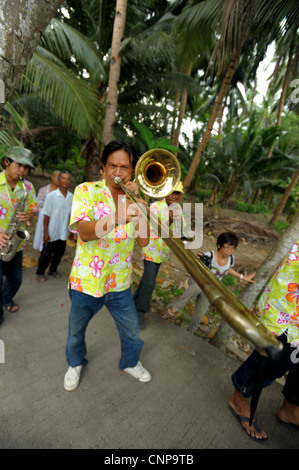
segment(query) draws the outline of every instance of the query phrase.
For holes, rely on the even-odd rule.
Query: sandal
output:
[[[298,425],[291,423],[286,422],[282,420],[277,416],[277,418],[280,424],[284,427],[288,429],[297,430],[299,430],[299,425]]]
[[[43,275],[37,275],[36,277],[39,282],[45,282],[47,280],[45,276]]]
[[[46,273],[50,276],[52,276],[56,278],[61,278],[62,276],[61,274],[56,271],[52,273],[50,272]]]
[[[7,308],[5,309],[12,313],[16,313],[19,309],[19,306],[13,302],[9,305],[4,307]]]
[[[233,409],[231,405],[229,405],[229,408],[232,413],[240,424],[243,430],[245,431],[246,435],[255,441],[260,443],[264,443],[266,442],[268,438],[267,437],[263,437],[260,439],[249,434],[246,429],[243,425],[242,423],[249,423],[249,418],[246,417],[239,414]],[[261,426],[259,425],[255,419],[254,418],[252,425],[256,431],[260,433],[262,430]]]
[[[167,310],[166,315],[167,317],[172,319],[176,319],[180,317],[181,313],[181,311],[177,311],[172,307],[171,307]]]

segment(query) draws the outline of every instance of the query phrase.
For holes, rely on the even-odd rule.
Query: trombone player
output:
[[[151,381],[151,374],[144,368],[139,359],[143,344],[139,336],[140,330],[130,285],[131,280],[134,237],[140,247],[147,246],[149,239],[148,223],[141,214],[137,204],[132,203],[126,196],[122,188],[114,179],[119,178],[127,189],[139,195],[138,186],[131,179],[138,159],[135,149],[127,142],[119,140],[111,142],[104,148],[101,161],[106,175],[101,181],[80,184],[74,193],[70,224],[71,231],[78,233],[76,252],[70,276],[70,286],[71,308],[69,318],[69,330],[66,348],[66,357],[69,367],[64,378],[64,389],[71,392],[78,387],[83,366],[87,363],[86,352],[85,331],[91,319],[105,304],[114,320],[119,333],[121,345],[121,355],[118,367],[142,382]],[[139,224],[146,226],[142,233]],[[145,201],[139,199],[139,203],[145,205]]]

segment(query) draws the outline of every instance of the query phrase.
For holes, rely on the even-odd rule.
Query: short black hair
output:
[[[226,243],[235,247],[235,248],[238,246],[239,242],[239,240],[237,236],[232,232],[224,232],[220,234],[217,239],[217,248],[219,245],[220,249]]]
[[[61,176],[63,174],[68,174],[71,178],[71,173],[69,171],[63,170],[61,171],[59,171],[58,178],[59,180]]]
[[[101,159],[101,163],[105,166],[107,162],[109,155],[118,150],[124,150],[129,156],[133,169],[134,169],[137,163],[138,159],[138,155],[135,149],[132,144],[123,140],[114,140],[116,141],[112,141],[104,147]]]
[[[10,164],[14,161],[10,158],[5,156],[6,157],[3,157],[1,161],[1,165],[4,170],[8,167],[10,166]],[[8,161],[7,162],[7,164],[4,163],[4,160]]]

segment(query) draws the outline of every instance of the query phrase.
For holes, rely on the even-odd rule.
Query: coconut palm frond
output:
[[[152,35],[147,37],[142,41],[133,37],[129,37],[123,40],[121,47],[122,61],[123,66],[125,66],[127,62],[133,61],[145,69],[153,69],[157,67],[157,63],[165,62],[169,63],[173,62],[175,53],[175,44],[172,37],[164,31],[155,31]]]
[[[217,13],[222,0],[210,0],[209,2],[207,1],[200,2],[196,1],[192,1],[188,2],[186,6],[176,20],[178,24],[181,24],[187,29],[188,33],[194,28],[198,28],[200,24],[210,23]]]
[[[97,51],[89,39],[83,35],[77,30],[73,28],[69,25],[54,18],[47,27],[41,40],[40,45],[44,47],[63,60],[77,60],[86,68],[90,75],[92,82],[104,81],[106,78],[106,71],[98,56]]]
[[[98,116],[101,111],[99,99],[93,88],[85,81],[77,77],[65,67],[63,63],[56,57],[48,51],[38,46],[31,61],[26,69],[23,81],[24,92],[35,91],[40,98],[46,102],[50,103],[54,114],[59,117],[73,130],[78,132],[81,137],[86,138],[96,129]]]
[[[14,123],[19,129],[23,128],[27,128],[27,124],[26,122],[21,115],[13,105],[12,100],[11,98],[11,101],[7,102],[3,108],[10,116],[12,119]],[[16,99],[17,104],[22,111],[23,109],[21,102],[16,92],[15,94],[11,97]]]
[[[185,87],[189,93],[200,93],[201,89],[197,82],[193,78],[186,75],[182,73],[169,73],[165,73],[155,74],[147,77],[147,78],[142,80],[138,80],[135,84],[131,86],[127,86],[119,96],[119,101],[120,103],[126,100],[134,98],[140,94],[149,93],[154,90],[159,90],[162,92],[166,92],[170,90],[175,92],[178,89],[183,90]]]
[[[21,146],[21,143],[12,130],[5,128],[0,131],[0,146],[4,146],[2,145],[9,146]]]

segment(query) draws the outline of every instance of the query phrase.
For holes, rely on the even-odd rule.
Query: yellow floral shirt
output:
[[[145,260],[157,263],[161,263],[169,258],[170,251],[163,239],[159,237],[152,227],[150,227],[150,240],[148,245],[142,249],[142,256]],[[169,218],[169,208],[167,203],[165,199],[155,202],[150,205],[150,209],[156,216],[160,216],[163,223],[168,224]],[[183,217],[181,208],[178,204],[179,211],[180,209],[182,219],[185,224]],[[172,223],[170,229],[173,225]]]
[[[115,291],[122,291],[130,287],[132,271],[132,261],[134,244],[135,226],[134,221],[124,225],[117,226],[111,232],[101,239],[85,242],[78,236],[76,251],[70,275],[70,288],[95,297],[101,297],[107,293]],[[93,221],[94,220],[99,220],[112,212],[116,210],[115,204],[113,198],[109,189],[106,185],[106,180],[96,182],[90,182],[79,185],[74,192],[70,222],[70,230],[75,233],[78,233],[77,226],[77,222],[81,220]]]
[[[264,324],[275,336],[279,336],[285,332],[288,336],[288,342],[295,346],[299,346],[299,240],[297,240],[286,257],[278,268],[276,272],[264,290],[259,300],[258,306],[261,316],[261,320]]]
[[[13,191],[6,180],[5,171],[0,173],[0,231],[5,232],[9,226],[14,210],[17,204],[24,195],[24,190],[23,185],[20,180],[17,183]],[[24,180],[28,193],[28,195],[25,204],[25,212],[38,212],[38,207],[36,199],[36,195],[34,187],[32,183],[26,180]],[[17,251],[19,251],[24,247],[24,242],[22,242],[19,247]],[[21,227],[26,228],[25,222]]]

